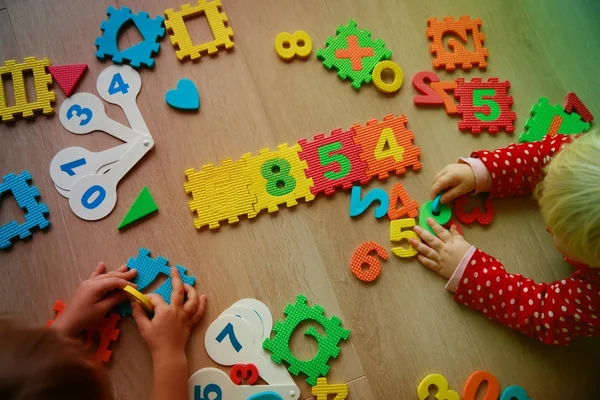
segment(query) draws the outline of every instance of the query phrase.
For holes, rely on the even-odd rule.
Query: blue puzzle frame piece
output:
[[[109,6],[106,12],[109,17],[108,20],[102,22],[100,28],[103,32],[102,36],[97,37],[95,44],[97,48],[96,57],[104,61],[107,57],[112,59],[113,63],[120,64],[127,63],[135,68],[140,68],[144,65],[149,68],[153,68],[155,62],[153,56],[159,52],[160,48],[159,40],[165,36],[164,17],[158,16],[152,20],[144,11],[134,15],[128,7],[122,7],[119,9]],[[131,21],[134,23],[144,40],[126,49],[120,51],[117,43],[119,34],[123,27]]]
[[[0,227],[0,249],[10,248],[12,244],[11,240],[16,238],[25,239],[33,235],[31,230],[37,228],[42,230],[46,229],[50,226],[50,222],[46,219],[45,215],[49,214],[49,210],[45,204],[36,200],[40,197],[40,192],[36,186],[30,186],[28,182],[33,179],[28,171],[24,171],[18,175],[10,173],[3,177],[3,181],[0,185],[0,200],[4,193],[11,191],[19,207],[26,212],[25,217],[25,222],[20,224],[15,220],[8,223]]]
[[[131,269],[135,269],[138,271],[137,275],[131,282],[138,285],[137,290],[142,291],[158,278],[161,273],[169,278],[153,293],[158,294],[170,305],[172,290],[172,280],[170,276],[170,267],[167,266],[168,260],[160,256],[155,259],[150,257],[150,251],[144,248],[140,248],[137,257],[128,259],[127,266]],[[195,284],[196,278],[187,275],[187,270],[179,265],[175,265],[183,282],[191,286]],[[123,317],[131,314],[130,303],[123,303],[118,306],[116,311]]]

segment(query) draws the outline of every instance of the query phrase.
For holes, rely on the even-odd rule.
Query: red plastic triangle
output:
[[[74,65],[53,66],[49,66],[49,71],[53,78],[61,88],[67,97],[70,97],[77,85],[88,68],[88,64],[72,64]]]

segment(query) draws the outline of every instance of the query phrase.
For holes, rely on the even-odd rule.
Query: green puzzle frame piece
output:
[[[551,106],[547,98],[541,97],[536,104],[534,104],[531,110],[532,117],[527,120],[525,124],[525,132],[520,135],[519,140],[520,143],[527,142],[541,141],[550,131],[554,117],[558,117],[562,119],[560,126],[556,132],[558,134],[580,134],[586,132],[590,129],[590,123],[583,121],[580,115],[574,112],[570,114],[566,113],[563,107],[559,105]]]
[[[380,39],[374,41],[371,37],[371,32],[366,29],[358,29],[356,21],[350,20],[347,26],[341,25],[336,30],[337,36],[328,38],[326,42],[326,48],[317,50],[317,59],[322,60],[325,68],[330,69],[334,68],[338,71],[337,74],[342,80],[349,79],[352,81],[352,87],[357,90],[361,87],[363,83],[369,83],[372,79],[372,72],[375,67],[380,61],[390,59],[392,55],[391,50],[385,48],[385,43]],[[353,70],[351,61],[347,58],[336,58],[336,51],[349,48],[348,39],[349,36],[357,36],[359,48],[372,48],[374,55],[361,58],[362,66],[361,70]]]
[[[117,230],[119,230],[148,215],[158,211],[158,207],[155,202],[147,187],[145,185],[136,199],[120,223]]]

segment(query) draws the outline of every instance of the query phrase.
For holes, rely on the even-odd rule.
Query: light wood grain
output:
[[[388,188],[400,181],[418,202],[426,201],[433,177],[444,166],[478,148],[496,148],[516,140],[532,106],[541,95],[561,104],[566,93],[574,90],[595,113],[599,108],[597,71],[600,49],[593,1],[567,5],[555,0],[540,8],[539,2],[487,2],[426,0],[264,1],[224,0],[224,7],[235,33],[235,48],[195,62],[179,62],[168,39],[163,40],[154,70],[142,70],[143,88],[137,100],[157,145],[119,184],[117,208],[104,220],[92,223],[79,220],[53,186],[47,170],[52,156],[67,146],[81,146],[97,152],[118,143],[103,133],[73,136],[62,128],[56,116],[0,125],[0,174],[29,169],[51,212],[52,228],[0,255],[3,275],[0,281],[0,312],[16,313],[33,323],[44,323],[56,298],[65,299],[101,260],[113,270],[144,247],[183,266],[198,278],[197,288],[210,297],[207,314],[189,344],[190,372],[214,364],[203,349],[204,330],[223,310],[242,297],[257,297],[270,306],[276,320],[283,318],[282,309],[300,293],[340,318],[352,333],[328,375],[329,382],[350,382],[350,399],[414,399],[416,386],[429,373],[443,373],[458,393],[473,370],[484,368],[496,375],[502,387],[517,384],[525,387],[532,399],[593,398],[599,386],[595,371],[600,354],[599,340],[579,340],[564,350],[547,347],[502,327],[453,302],[441,279],[412,260],[400,260],[391,255],[378,281],[368,286],[353,278],[347,265],[355,248],[364,241],[373,240],[389,248],[389,221],[375,221],[369,213],[352,221],[348,216],[349,193],[341,193],[249,221],[243,218],[237,226],[223,226],[217,233],[195,230],[183,186],[185,169],[229,158],[305,138],[389,114],[406,114],[422,153],[423,170],[367,186]],[[457,121],[440,110],[415,109],[410,81],[415,72],[432,69],[425,28],[428,16],[481,16],[490,54],[488,70],[439,75],[510,79],[518,118],[516,135],[471,135],[457,131]],[[0,61],[28,56],[49,57],[54,64],[88,63],[91,68],[78,90],[95,92],[96,75],[111,63],[96,60],[94,42],[111,0],[19,0],[0,1]],[[490,228],[466,227],[465,237],[484,250],[499,257],[510,271],[522,273],[536,280],[552,281],[572,272],[554,248],[532,199],[497,200],[495,221]],[[396,96],[383,96],[370,84],[356,92],[316,61],[316,48],[351,18],[384,40],[405,73],[404,86]],[[150,359],[132,321],[125,320],[109,369],[116,398],[148,398]],[[307,61],[280,62],[272,46],[279,31],[307,30],[313,41],[313,53]],[[177,114],[164,103],[164,93],[183,77],[195,80],[203,102],[199,114]],[[160,209],[158,215],[120,234],[116,227],[143,185],[148,185]],[[154,0],[126,0],[117,4],[161,16],[165,8],[179,8],[177,3]],[[314,344],[299,333],[291,346],[305,357],[315,352]],[[125,124],[121,110],[107,105],[107,114]],[[121,46],[133,43],[138,35],[130,30],[121,37]],[[203,35],[202,21],[193,21],[193,35]],[[298,378],[304,399],[310,396],[310,388]],[[55,86],[57,110],[65,95]],[[2,211],[2,224],[12,216]]]

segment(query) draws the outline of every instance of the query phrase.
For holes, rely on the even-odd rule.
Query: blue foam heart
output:
[[[165,96],[165,99],[168,105],[177,109],[184,110],[198,110],[200,106],[200,99],[198,91],[194,82],[186,78],[182,78],[178,83],[176,89],[172,89],[167,92]]]

